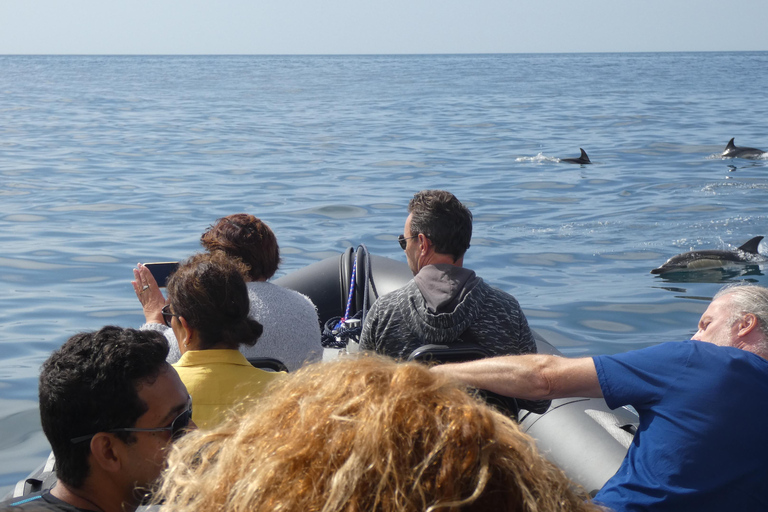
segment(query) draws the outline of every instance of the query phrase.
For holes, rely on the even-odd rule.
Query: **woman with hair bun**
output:
[[[539,455],[533,440],[512,421],[467,392],[463,386],[416,363],[399,363],[377,356],[366,356],[307,366],[277,382],[255,408],[209,432],[193,431],[174,444],[155,500],[163,501],[163,512],[234,511],[401,512],[476,512],[499,511],[534,512],[589,512],[601,510],[558,469]]]
[[[250,303],[250,316],[265,327],[259,345],[240,349],[247,358],[265,357],[278,359],[292,372],[306,363],[322,359],[321,331],[315,306],[307,296],[267,281],[275,274],[280,262],[279,247],[273,231],[261,220],[250,214],[240,213],[220,218],[201,236],[201,244],[209,253],[222,252],[233,258],[239,258],[247,267],[246,279]],[[134,288],[144,310],[146,322],[141,329],[159,330],[164,333],[170,344],[169,362],[175,362],[180,356],[172,332],[161,323],[160,309],[166,301],[147,267],[139,264],[134,271]]]
[[[268,382],[281,375],[254,368],[238,349],[242,346],[250,347],[256,344],[263,329],[261,324],[249,317],[250,304],[244,275],[247,271],[245,265],[221,252],[194,255],[182,263],[168,281],[168,304],[162,308],[163,321],[173,330],[182,357],[174,365],[192,398],[193,420],[202,429],[212,428],[226,418],[226,413],[239,403],[261,394]]]

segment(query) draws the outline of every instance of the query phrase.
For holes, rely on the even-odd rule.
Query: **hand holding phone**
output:
[[[142,306],[146,322],[164,324],[162,309],[165,304],[165,298],[160,288],[160,282],[164,287],[168,277],[178,265],[178,263],[170,262],[165,262],[162,264],[152,264],[144,265],[139,263],[133,271],[134,277],[132,284],[137,297]],[[154,265],[158,272],[158,276],[161,280],[158,282],[150,269],[150,265]],[[161,269],[165,270],[164,275],[161,275]]]
[[[179,266],[179,262],[154,262],[152,263],[145,263],[144,266],[149,270],[156,281],[159,287],[163,288],[167,285],[167,281]]]

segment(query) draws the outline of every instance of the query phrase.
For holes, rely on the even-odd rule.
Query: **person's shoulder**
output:
[[[760,372],[764,372],[768,367],[768,360],[759,355],[747,350],[741,348],[730,346],[720,346],[708,342],[693,340],[687,340],[691,347],[691,351],[700,359],[715,360],[727,366],[731,366],[735,369],[748,366],[756,369]]]
[[[45,510],[51,510],[46,507],[46,503],[42,500],[40,494],[32,496],[17,497],[9,500],[0,501],[0,512],[22,511]]]
[[[16,498],[0,502],[0,512],[85,512],[84,510],[68,504],[60,500],[53,498],[48,491],[44,491],[35,494]]]
[[[286,292],[298,302],[307,307],[315,310],[317,309],[316,305],[310,297],[297,291],[285,288],[283,288]]]
[[[407,301],[408,297],[422,297],[414,280],[412,280],[402,287],[380,296],[373,302],[369,311],[380,314],[391,313],[403,305]]]
[[[269,371],[251,366],[251,367],[246,370],[251,383],[261,384],[262,385],[275,379],[283,377],[288,374],[283,371]]]
[[[404,296],[410,295],[418,291],[418,287],[414,279],[412,279],[401,287],[394,290],[379,297],[376,301],[390,302],[400,300]]]
[[[647,347],[615,353],[593,356],[593,360],[598,364],[605,362],[618,362],[622,364],[627,364],[660,368],[667,365],[678,368],[682,368],[689,365],[691,358],[698,348],[708,348],[697,346],[699,342],[691,340],[661,342]]]
[[[497,287],[491,285],[481,279],[472,291],[478,295],[482,295],[487,298],[487,300],[506,304],[515,307],[519,307],[519,302],[513,295]]]
[[[279,297],[282,301],[295,303],[303,305],[308,305],[314,308],[316,307],[311,298],[297,291],[283,287],[277,284],[269,282],[250,282],[248,285],[249,292],[257,296],[264,296]]]

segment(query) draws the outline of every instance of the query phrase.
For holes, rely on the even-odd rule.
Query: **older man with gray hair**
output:
[[[611,408],[632,405],[639,412],[639,429],[620,468],[595,497],[596,501],[616,511],[761,511],[768,510],[768,444],[765,433],[768,422],[768,289],[753,284],[725,287],[717,293],[699,321],[698,330],[691,340],[668,343],[615,355],[575,359],[544,355],[509,356],[435,367],[433,371],[447,373],[472,386],[510,396],[534,399],[580,396],[603,397]]]

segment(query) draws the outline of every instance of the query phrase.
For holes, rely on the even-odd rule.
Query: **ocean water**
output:
[[[217,217],[243,211],[262,217],[278,235],[283,255],[282,275],[362,242],[374,253],[405,261],[395,237],[403,231],[407,202],[416,190],[448,188],[470,207],[475,216],[474,237],[464,262],[487,281],[517,296],[534,328],[570,356],[612,353],[691,336],[708,300],[725,283],[746,280],[768,286],[764,264],[662,277],[648,273],[672,255],[694,249],[735,248],[754,236],[767,234],[768,160],[721,159],[727,141],[768,150],[768,52],[744,53],[565,54],[551,55],[130,57],[0,56],[0,495],[42,461],[49,450],[37,419],[36,380],[40,364],[72,334],[109,324],[138,327],[144,319],[130,283],[135,262],[182,259],[199,249],[198,237]],[[583,147],[594,163],[584,166],[562,163],[558,158],[578,156]]]

